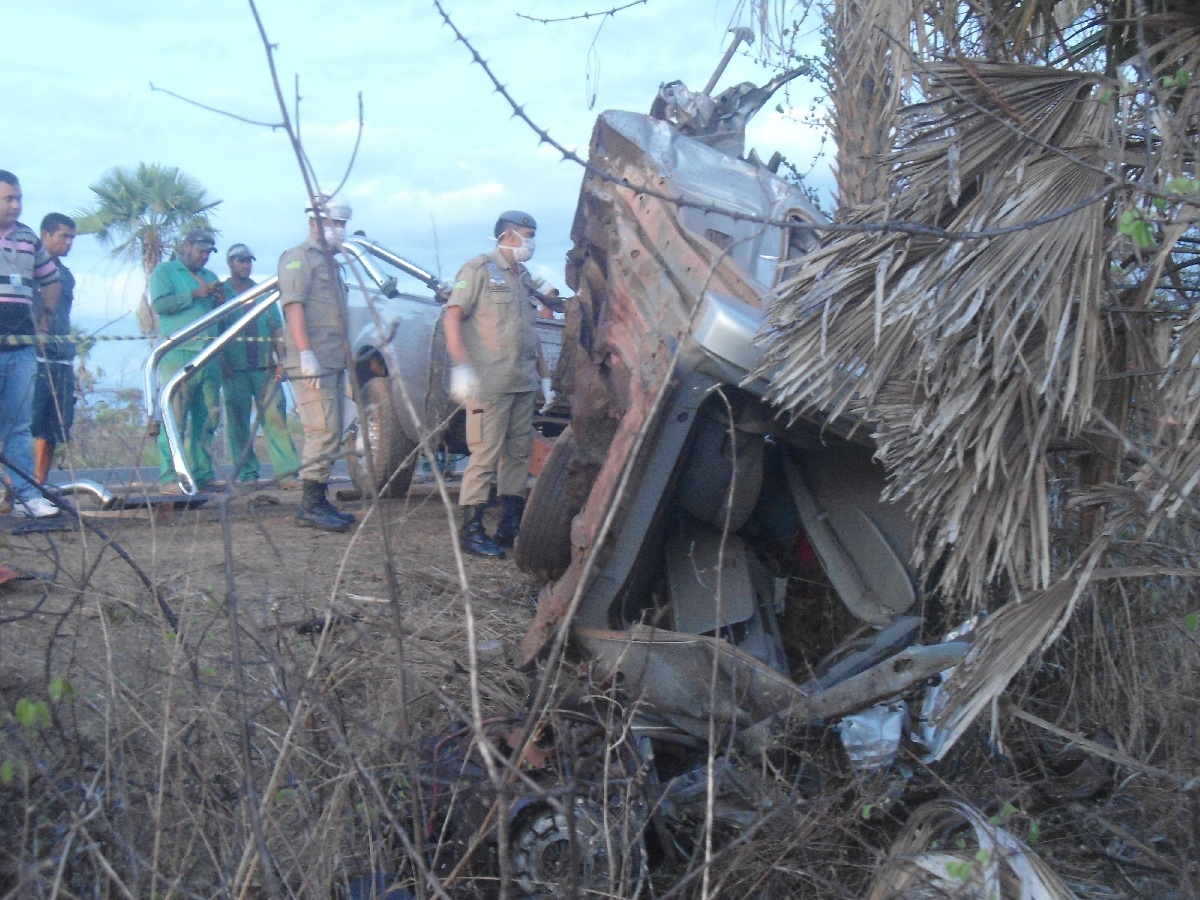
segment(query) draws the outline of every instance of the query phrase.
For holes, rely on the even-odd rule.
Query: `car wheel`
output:
[[[549,580],[556,580],[565,572],[571,561],[571,547],[570,532],[572,520],[579,509],[573,508],[566,496],[567,477],[574,446],[571,428],[568,426],[556,440],[529,495],[514,550],[514,558],[517,565],[524,572],[541,575]]]
[[[404,432],[390,395],[387,377],[378,377],[367,380],[362,389],[362,403],[363,415],[356,443],[358,452],[350,461],[350,472],[354,484],[364,497],[396,498],[405,496],[410,485],[417,458],[415,452],[417,445]],[[365,454],[365,446],[368,441],[372,450],[375,478],[371,477]]]

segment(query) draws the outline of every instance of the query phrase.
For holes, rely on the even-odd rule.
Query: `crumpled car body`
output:
[[[521,649],[529,665],[569,630],[576,648],[636,693],[646,713],[699,738],[700,725],[715,717],[760,745],[790,717],[831,721],[913,688],[962,657],[965,643],[919,646],[916,576],[907,564],[916,535],[904,506],[881,501],[886,477],[874,457],[869,425],[852,417],[783,419],[762,399],[767,382],[749,377],[764,353],[758,337],[765,303],[794,260],[816,245],[812,227],[826,221],[801,190],[758,163],[729,156],[667,120],[628,112],[605,112],[597,120],[574,223],[567,278],[577,297],[570,306],[558,378],[572,405],[572,426],[553,451],[565,457],[559,484],[535,486],[521,532],[546,537],[535,518],[550,505],[544,493],[571,513],[568,564],[526,566],[551,575]],[[855,617],[876,631],[859,645],[864,654],[834,684],[811,671],[815,661],[791,659],[779,626],[787,611],[789,582],[815,572]],[[714,668],[719,690],[709,691]]]

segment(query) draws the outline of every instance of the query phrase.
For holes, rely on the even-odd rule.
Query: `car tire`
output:
[[[571,561],[571,523],[578,510],[568,500],[566,492],[568,472],[574,449],[572,430],[569,425],[557,438],[529,495],[514,550],[514,558],[518,568],[527,573],[540,575],[549,580],[556,580],[565,572]]]
[[[390,395],[387,377],[377,377],[369,380],[362,386],[362,406],[364,419],[360,424],[356,446],[359,453],[351,457],[349,467],[353,483],[364,497],[397,498],[405,496],[411,483],[417,457],[414,452],[417,446],[404,431]],[[376,478],[372,480],[365,454],[364,438],[369,439],[373,457]]]

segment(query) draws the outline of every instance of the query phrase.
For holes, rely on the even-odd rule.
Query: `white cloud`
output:
[[[424,189],[402,189],[387,196],[385,201],[388,207],[408,212],[422,211],[435,213],[444,221],[462,222],[476,220],[480,210],[494,206],[503,198],[513,196],[503,183],[494,181],[477,184],[438,192]]]
[[[361,183],[349,191],[351,197],[372,198],[378,196],[383,182],[379,179],[370,179]]]
[[[145,274],[140,270],[121,270],[111,273],[93,271],[78,271],[71,269],[76,279],[75,297],[72,309],[73,317],[84,317],[109,321],[131,313],[136,309],[145,285]],[[130,327],[136,329],[136,322],[131,322]]]

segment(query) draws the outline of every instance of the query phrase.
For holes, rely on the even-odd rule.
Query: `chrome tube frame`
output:
[[[79,479],[74,481],[53,485],[54,490],[65,497],[80,494],[89,494],[100,503],[103,510],[112,509],[116,504],[118,498],[101,483],[87,479]]]
[[[375,268],[367,257],[364,248],[351,244],[350,239],[342,244],[341,249],[348,262],[357,263],[371,280],[380,288],[384,287],[386,280],[384,276]]]
[[[278,300],[277,277],[272,278],[232,299],[197,322],[216,321],[225,316],[214,316],[222,308],[226,316],[240,309],[249,306],[249,310],[221,333],[190,362],[168,380],[161,390],[158,407],[162,426],[165,430],[178,483],[186,495],[195,495],[196,485],[185,456],[182,436],[172,408],[172,400],[180,385],[211,360],[238,335],[242,328],[259,317]],[[171,336],[173,342],[181,334],[193,327]]]
[[[420,281],[440,296],[447,292],[447,286],[435,276],[378,244],[363,236],[355,236],[344,240],[343,250],[348,251],[363,267],[377,284],[382,287],[384,281],[362,257],[363,251],[375,256]]]
[[[181,384],[199,370],[227,345],[243,327],[261,315],[278,297],[278,276],[273,276],[221,305],[179,331],[170,335],[157,347],[152,350],[144,366],[144,387],[149,418],[160,422],[165,431],[179,485],[188,496],[196,493],[196,485],[183,451],[183,440],[170,403]],[[363,236],[355,236],[343,242],[342,253],[348,262],[356,263],[381,290],[388,281],[367,259],[367,255],[374,256],[419,280],[441,297],[445,296],[447,289],[435,276]],[[227,328],[163,386],[159,389],[158,368],[164,354],[218,322],[248,307],[249,311]]]
[[[161,421],[159,400],[161,395],[159,387],[158,368],[162,358],[166,353],[205,330],[214,323],[224,319],[267,292],[274,291],[278,281],[277,276],[272,276],[249,290],[220,305],[210,312],[176,332],[169,335],[156,347],[152,349],[143,367],[143,384],[148,420]]]

